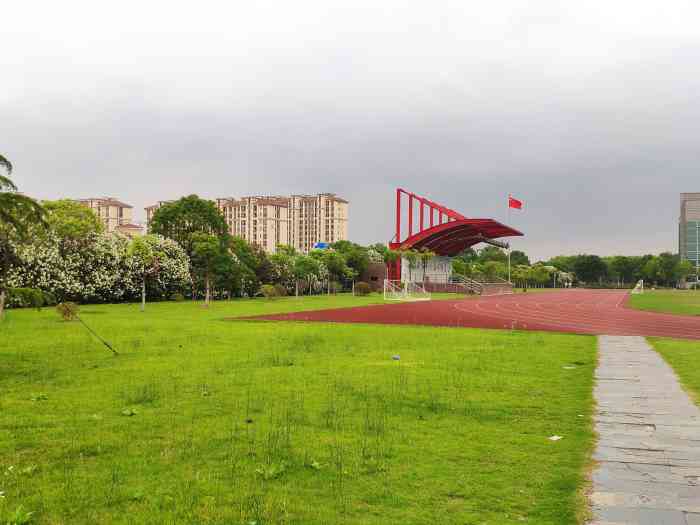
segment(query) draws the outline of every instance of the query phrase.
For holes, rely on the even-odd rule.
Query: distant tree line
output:
[[[515,249],[511,254],[511,280],[518,285],[553,286],[570,282],[589,287],[631,287],[641,279],[652,285],[670,287],[676,286],[691,276],[695,276],[695,269],[689,261],[683,260],[676,254],[665,252],[658,255],[626,256],[621,255],[604,257],[590,254],[559,256],[532,264],[525,253]],[[467,249],[453,260],[453,272],[469,277],[489,279],[507,277],[507,252],[497,247],[487,246],[479,250]]]

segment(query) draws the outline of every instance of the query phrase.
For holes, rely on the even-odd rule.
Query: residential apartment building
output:
[[[268,253],[274,253],[278,245],[283,244],[292,246],[300,252],[307,253],[318,243],[332,243],[339,240],[347,240],[348,202],[334,194],[325,193],[314,195],[272,196],[263,196],[245,197],[240,199],[230,198],[217,199],[217,205],[224,215],[231,234],[245,239],[249,242],[261,247]]]
[[[216,199],[216,205],[221,211],[232,235],[240,237],[270,253],[274,253],[278,245],[283,244],[292,246],[300,252],[307,253],[318,243],[331,243],[348,238],[348,201],[330,193],[323,193],[315,195],[272,196],[252,196],[239,198],[229,197]],[[162,205],[173,201],[159,201],[158,203],[145,208],[148,225],[155,211]]]
[[[132,214],[133,208],[132,206],[112,197],[100,197],[96,198],[78,199],[77,202],[93,210],[102,221],[107,232],[118,232],[126,235],[130,237],[140,235],[144,232],[141,226],[133,222]]]
[[[348,236],[347,226],[348,216],[348,201],[329,193],[323,193],[315,195],[294,195],[290,197],[291,232],[289,244],[298,250],[305,253],[312,249],[316,243],[331,243],[341,240],[347,240]]]
[[[680,200],[679,237],[679,252],[681,259],[690,261],[697,270],[700,265],[700,193],[680,193]]]
[[[231,198],[223,198],[217,199],[217,205],[223,214],[231,234],[245,239],[252,244],[259,246],[269,253],[274,253],[278,244],[290,244],[290,228],[289,199],[285,197],[271,196],[252,196],[239,199]]]

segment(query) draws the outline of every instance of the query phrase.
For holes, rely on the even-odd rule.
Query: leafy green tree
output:
[[[469,247],[464,249],[461,253],[457,255],[455,259],[459,259],[465,262],[470,263],[477,262],[478,258],[477,252],[473,248]]]
[[[507,262],[507,253],[503,250],[495,246],[489,246],[482,247],[478,252],[478,262],[483,263],[490,261],[495,261],[505,263]]]
[[[413,249],[409,249],[401,251],[402,258],[405,259],[408,265],[409,273],[409,281],[413,282],[412,281],[412,272],[417,266],[419,258],[419,255],[417,251]]]
[[[427,267],[428,263],[435,257],[436,257],[436,253],[426,248],[424,248],[419,251],[419,258],[422,265],[423,277],[423,282],[425,282]]]
[[[342,254],[345,259],[347,267],[353,270],[354,274],[359,276],[367,271],[369,264],[369,258],[368,249],[359,245],[346,240],[342,240],[336,242],[331,245],[331,248]]]
[[[156,275],[160,268],[162,255],[155,250],[153,243],[149,242],[149,235],[142,237],[137,237],[131,240],[128,250],[128,255],[133,258],[136,267],[141,279],[141,312],[145,311],[146,297],[146,281],[148,277]]]
[[[264,272],[259,271],[260,260],[259,255],[247,241],[239,237],[232,237],[227,241],[229,249],[239,264],[238,269],[240,280],[240,287],[241,293],[253,298],[258,292],[262,281],[259,278]]]
[[[604,261],[599,256],[586,254],[576,256],[573,265],[573,271],[579,280],[588,283],[599,281],[606,277],[607,267]],[[553,266],[562,269],[554,263]]]
[[[202,233],[222,238],[227,234],[228,229],[224,217],[216,206],[214,202],[200,198],[196,195],[190,195],[171,203],[165,204],[156,210],[149,226],[151,233],[159,234],[167,238],[171,238],[180,244],[191,259],[194,253],[195,238],[199,238],[200,243],[202,238],[196,235]]]
[[[53,201],[46,201],[42,204],[46,212],[46,220],[50,229],[62,240],[67,241],[81,241],[86,239],[92,234],[104,232],[104,225],[95,212],[90,208],[70,199],[64,199]]]
[[[659,254],[657,258],[659,267],[659,276],[664,284],[667,286],[673,286],[677,280],[677,266],[680,259],[678,255],[671,254],[670,252],[664,252]]]
[[[17,188],[10,178],[13,170],[13,166],[8,159],[0,154],[0,168],[4,168],[7,175],[0,174],[0,225],[4,226],[9,235],[14,235],[20,239],[26,239],[32,228],[38,225],[45,226],[45,213],[43,207],[33,199],[17,192]]]
[[[294,273],[294,267],[295,259],[298,255],[296,251],[293,247],[284,245],[279,245],[275,253],[269,256],[269,260],[272,267],[272,272],[274,276],[273,281],[287,287],[292,283],[298,288]]]
[[[503,262],[494,260],[489,260],[483,263],[483,274],[485,278],[489,281],[494,281],[497,277],[501,277],[505,275],[507,271],[507,267]]]
[[[647,260],[642,269],[641,274],[644,280],[651,283],[658,283],[661,278],[661,273],[659,263],[657,257],[652,258]]]
[[[523,251],[519,250],[512,250],[510,256],[511,266],[513,267],[519,265],[523,265],[528,266],[530,265],[530,261],[527,255]]]
[[[694,274],[696,270],[695,266],[689,261],[684,259],[678,261],[674,272],[675,274],[675,278],[680,281],[685,281],[689,275]]]
[[[0,154],[0,168],[5,170],[6,175],[0,174],[0,321],[3,317],[7,292],[7,277],[11,267],[17,262],[18,258],[15,247],[19,243],[27,242],[32,231],[46,226],[44,208],[34,200],[17,192],[17,188],[10,178],[13,168],[11,162],[4,156]]]
[[[347,276],[347,267],[345,259],[341,253],[333,250],[323,250],[322,260],[326,267],[329,275],[329,292],[330,290],[330,281],[343,281]]]
[[[546,264],[553,266],[557,268],[562,271],[570,272],[574,272],[574,266],[578,256],[566,256],[562,255],[551,258]]]
[[[546,285],[550,282],[551,276],[550,272],[546,265],[537,264],[531,267],[530,278],[536,283],[541,286]]]
[[[299,255],[295,257],[293,265],[293,274],[295,278],[295,287],[296,295],[299,296],[299,283],[302,282],[306,284],[305,288],[311,291],[311,284],[313,279],[320,277],[320,266],[318,260],[308,255]]]
[[[201,232],[195,232],[192,237],[192,247],[193,251],[192,262],[193,267],[199,272],[205,283],[205,306],[209,307],[211,294],[211,283],[215,274],[216,264],[221,254],[222,248],[221,244],[218,238],[214,235]]]

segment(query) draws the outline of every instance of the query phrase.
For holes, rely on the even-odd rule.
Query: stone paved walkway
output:
[[[598,405],[596,428],[599,438],[594,458],[597,462],[592,478],[593,484],[591,497],[594,525],[642,524],[647,525],[700,525],[700,411],[681,388],[674,372],[641,336],[599,336],[600,360],[596,375],[595,397]]]

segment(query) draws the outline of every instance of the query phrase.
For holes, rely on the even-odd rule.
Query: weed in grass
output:
[[[161,394],[155,381],[152,380],[141,384],[132,385],[121,392],[121,397],[124,402],[129,405],[142,404],[151,404],[158,400]]]

